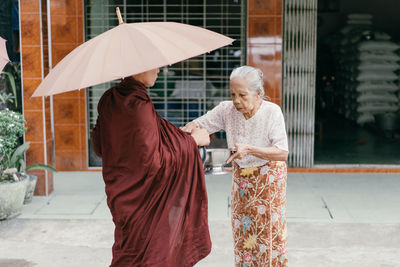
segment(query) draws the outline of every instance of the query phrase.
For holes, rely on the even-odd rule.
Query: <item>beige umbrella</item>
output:
[[[120,18],[120,25],[99,35],[77,47],[55,66],[34,92],[33,96],[47,96],[83,88],[133,75],[160,67],[170,65],[189,58],[203,54],[232,43],[234,40],[225,36],[203,28],[174,22],[122,23]]]
[[[0,72],[4,69],[5,65],[10,61],[7,53],[6,46],[6,40],[0,37]]]

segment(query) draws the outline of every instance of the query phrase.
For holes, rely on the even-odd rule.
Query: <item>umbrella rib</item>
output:
[[[91,82],[93,83],[89,83],[86,85],[82,85],[82,88],[76,88],[78,89],[87,88],[95,85],[99,83],[95,83]],[[75,68],[73,72],[74,74],[77,73],[79,74],[82,71],[79,68]],[[86,73],[89,72],[90,72],[90,68],[85,68],[84,75],[82,75],[82,77],[86,77]],[[103,63],[101,67],[103,69],[104,69],[105,63],[104,61],[106,61],[106,57],[102,57],[104,58]],[[104,83],[114,80],[115,79],[109,79],[111,80],[103,81],[101,82]],[[87,59],[89,60],[85,63],[88,65],[89,65],[90,59]],[[99,75],[101,77],[102,75],[103,74]],[[89,47],[88,50],[90,50]],[[79,76],[81,76],[80,74]]]
[[[81,45],[87,45],[82,50],[86,51],[87,50],[91,50],[92,46],[97,44],[95,40],[102,40],[98,37],[101,35],[99,35]],[[70,75],[72,77],[85,77],[85,74],[81,74],[82,69],[78,68],[73,68],[73,70]],[[62,66],[63,69],[71,69],[67,66],[73,66],[75,63],[74,59],[65,63],[65,66]],[[71,88],[64,91],[62,92],[66,92],[71,91],[76,89],[80,89],[92,86],[95,84],[87,84],[89,85],[81,86],[78,88]],[[54,80],[52,84],[56,84],[65,74],[64,75],[60,75]],[[57,93],[57,88],[52,88],[51,90],[50,88],[50,93]],[[78,46],[65,57],[67,57],[76,49],[80,47]],[[89,70],[87,69],[86,69],[85,73]],[[107,81],[111,81],[114,79],[111,79]],[[89,60],[85,63],[87,63],[91,60]],[[56,68],[58,64],[54,67]],[[64,60],[65,58],[61,59]],[[103,82],[108,82],[106,81],[105,81]],[[80,74],[78,75],[75,74]]]
[[[191,55],[187,53],[185,53],[185,57],[182,59],[175,60],[170,62],[168,62],[168,64],[172,64],[185,60],[198,56],[203,54],[217,49],[221,47],[222,47],[222,45],[216,48],[210,48],[209,51],[206,50],[199,46],[200,50],[204,50],[200,52],[193,55]],[[175,43],[169,40],[171,39],[162,38],[162,39],[164,42],[168,42],[171,46],[173,46],[178,50],[182,52],[185,52]],[[155,35],[157,35],[157,34],[151,27],[147,27],[149,28],[146,28],[146,31],[150,32]],[[162,26],[158,26],[156,27],[160,28],[165,31],[171,31],[170,29]],[[190,41],[192,41],[192,39],[191,38],[187,38],[184,36],[180,36],[180,38]],[[152,39],[146,36],[147,39],[151,41],[150,42],[156,45]],[[163,22],[159,22],[160,25],[162,25],[165,23]],[[205,30],[208,30],[206,29],[202,28]]]
[[[43,80],[39,87],[43,85],[43,83],[49,76],[53,76],[55,72],[58,72],[60,67],[59,64],[61,63],[64,58],[54,66]],[[53,94],[53,92],[57,93],[57,89],[55,88],[54,88],[53,84],[56,84],[58,80],[60,80],[64,75],[56,75],[56,77],[50,84],[51,87],[49,91],[50,94]],[[65,66],[62,66],[62,68],[65,68]],[[67,57],[69,55],[68,53]],[[69,65],[67,64],[66,64],[67,66]]]
[[[107,62],[107,58],[105,55],[103,58],[103,63],[101,67],[101,76],[102,76],[105,70],[105,67]],[[119,28],[116,28],[120,26],[117,26],[114,31],[110,32],[111,37],[113,37],[114,33],[114,32],[118,32],[116,30]],[[107,47],[108,49],[111,46],[111,42],[108,42]],[[114,40],[114,38],[111,38],[111,40]],[[107,52],[109,50],[107,49],[106,49]]]
[[[162,39],[167,42],[176,48],[177,50],[181,48],[180,47],[176,45],[176,44],[168,39]],[[145,29],[153,34],[157,35],[154,31],[154,29],[153,31],[150,27],[147,29]],[[147,38],[147,35],[146,37],[147,39],[151,40],[149,41],[152,42],[154,44],[153,40],[149,38]],[[184,37],[183,38],[191,40],[188,38]],[[164,28],[164,27],[160,27],[163,28],[165,30],[167,30],[167,29]],[[169,28],[168,30],[169,31]]]
[[[83,75],[76,75],[75,73],[80,71],[80,69],[78,68],[73,68],[73,70],[71,74],[72,77],[80,77],[78,76],[86,77]],[[76,62],[71,60],[65,63],[65,66],[62,66],[63,69],[70,69],[68,66],[72,65]],[[62,79],[65,74],[63,75],[59,75],[59,77],[54,80],[53,84],[56,84],[58,80]],[[89,48],[92,44],[96,44],[93,42],[89,42],[91,43],[86,43],[87,46],[84,48]],[[51,92],[57,92],[57,88],[53,88],[52,87]],[[83,89],[81,88],[72,88],[74,89],[69,89],[65,92],[70,91],[77,89]],[[71,53],[67,55],[68,57],[75,49],[74,50],[70,52]],[[77,49],[79,46],[75,48]],[[58,63],[57,65],[54,67],[57,67]],[[61,63],[60,61],[59,63]]]
[[[154,45],[156,46],[157,44],[150,38],[143,34],[142,38],[144,38]],[[187,58],[186,59],[182,59],[175,61],[170,62],[168,59],[164,60],[166,61],[166,64],[170,65],[183,60],[186,60]],[[169,43],[173,45],[178,51],[179,49],[179,47],[172,42],[168,40],[167,39],[168,43]],[[128,34],[128,38],[132,40],[133,42],[136,40],[132,39],[132,38],[131,34]],[[141,56],[141,61],[139,62],[146,62],[142,60],[144,59],[143,58],[141,53],[136,53]],[[142,33],[144,32],[140,30],[142,29],[137,29],[137,30]],[[142,72],[147,71],[151,69],[146,69]],[[152,30],[151,32],[156,35]],[[163,41],[166,41],[166,39],[163,39]],[[136,47],[135,46],[136,51],[140,52],[136,49]],[[147,31],[149,30],[147,29],[146,29]],[[158,66],[161,67],[163,66]]]
[[[100,74],[100,72],[98,73],[99,77],[101,77],[103,76],[105,65],[106,67],[107,58],[105,55],[103,58],[103,64],[101,64],[102,71]],[[77,88],[80,89],[90,87],[95,85],[99,83],[95,83],[91,82],[93,83],[89,83],[86,85],[82,86],[82,88]],[[111,78],[103,81],[101,81],[101,83],[105,83],[116,79]],[[110,32],[107,33],[112,35],[116,32],[116,27],[111,30],[112,32],[108,31]],[[85,75],[82,75],[82,77],[85,77],[87,72],[91,72],[89,68],[85,68]],[[77,68],[77,69],[74,70],[74,73],[78,72],[78,74],[81,70]],[[107,47],[109,47],[111,46],[111,42],[107,42]],[[86,63],[88,64],[90,62],[90,58]],[[93,44],[94,45],[98,46],[97,45],[94,41]],[[90,51],[91,50],[88,46],[88,50]],[[100,37],[99,40],[101,41]],[[106,33],[108,32],[104,32]],[[91,58],[93,58],[92,56]]]
[[[71,61],[69,61],[64,64],[66,65],[61,67],[64,69],[69,69],[68,66],[73,64],[75,62]],[[53,83],[56,84],[58,80],[59,80],[65,76],[65,74],[63,75],[58,75],[60,76],[56,79],[55,79]],[[72,77],[76,77],[76,75],[74,75],[78,68],[74,68],[74,70],[71,74]],[[57,92],[57,88],[53,88],[52,87],[51,92]],[[70,89],[67,91],[71,91],[75,89]],[[77,89],[81,89],[79,88],[74,88]],[[67,57],[69,55],[68,53]],[[58,65],[54,66],[57,67],[57,66]],[[59,63],[61,63],[60,61]]]
[[[141,60],[139,61],[138,59],[138,62],[146,62],[144,61],[143,61],[143,57],[141,53],[140,54],[136,46],[134,46],[135,50],[137,51],[137,55],[139,55]],[[131,37],[131,33],[130,35],[127,29],[124,29],[127,33],[128,38],[131,40],[132,40],[133,43],[135,43],[135,38],[134,40],[132,35]],[[125,63],[124,61],[124,65],[125,67]],[[145,70],[142,72],[146,71],[148,70]],[[124,56],[123,58],[125,58]]]

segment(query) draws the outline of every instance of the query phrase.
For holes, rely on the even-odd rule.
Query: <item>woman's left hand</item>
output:
[[[235,151],[235,153],[230,156],[226,162],[226,163],[230,163],[233,160],[237,158],[237,159],[241,159],[245,156],[249,154],[249,146],[246,144],[237,143],[232,147],[228,148],[231,150],[229,151]]]

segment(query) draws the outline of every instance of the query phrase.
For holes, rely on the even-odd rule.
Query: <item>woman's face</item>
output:
[[[255,94],[254,91],[249,90],[248,87],[247,81],[243,78],[235,77],[237,78],[233,78],[230,82],[230,87],[231,97],[234,105],[237,110],[242,113],[251,113],[254,109],[257,104],[257,102],[260,98],[260,91],[259,94]]]
[[[134,79],[138,81],[143,83],[146,87],[151,87],[154,85],[159,73],[159,68],[157,68],[155,69],[141,73],[134,75],[133,76]]]

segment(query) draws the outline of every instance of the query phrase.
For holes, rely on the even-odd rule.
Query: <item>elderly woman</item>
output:
[[[263,100],[263,76],[261,70],[248,66],[243,66],[233,70],[230,77],[230,89],[232,101],[224,101],[201,117],[187,124],[182,130],[190,131],[198,127],[204,128],[211,134],[222,129],[226,131],[228,147],[235,152],[226,162],[233,161],[234,170],[233,175],[232,198],[232,225],[233,229],[235,262],[236,266],[287,266],[288,262],[287,252],[286,203],[286,183],[287,171],[285,162],[288,156],[288,146],[283,115],[279,106],[270,102]]]

